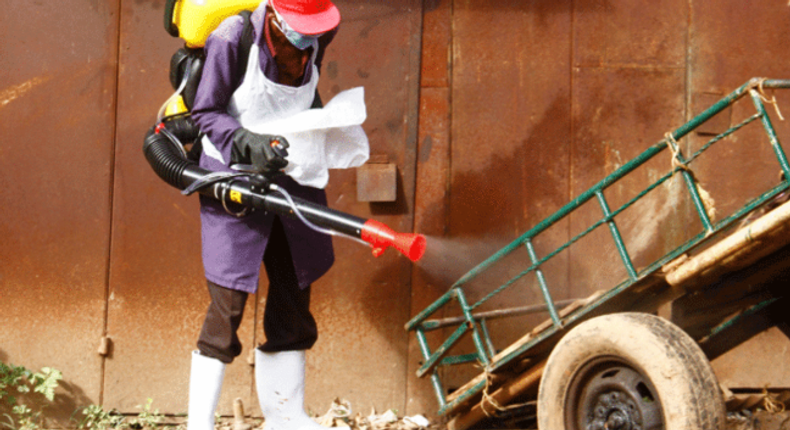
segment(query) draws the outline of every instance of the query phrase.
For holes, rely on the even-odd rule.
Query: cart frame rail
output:
[[[482,392],[486,386],[486,377],[466,385],[450,398],[446,395],[438,370],[442,366],[476,362],[484,366],[486,373],[495,372],[535,346],[552,338],[566,327],[586,319],[596,307],[654,273],[667,263],[690,250],[790,187],[790,166],[766,110],[763,89],[790,89],[790,80],[776,80],[761,78],[753,78],[703,112],[675,130],[574,199],[458,279],[447,292],[406,324],[406,329],[415,332],[424,361],[416,373],[420,377],[429,376],[440,407],[439,414],[446,415]],[[716,143],[756,120],[761,121],[784,177],[781,183],[753,199],[727,217],[717,222],[709,216],[697,182],[688,165]],[[689,240],[641,270],[635,267],[614,217],[630,207],[651,191],[679,173],[682,178],[703,230]],[[563,316],[557,310],[563,303],[554,300],[542,269],[546,262],[604,224],[608,227],[627,275],[627,279],[581,307]],[[532,312],[544,309],[550,316],[551,324],[526,342],[497,354],[485,320],[491,318]],[[597,200],[603,215],[587,229],[543,257],[538,255],[532,242],[535,237],[592,199]],[[673,168],[620,207],[612,209],[603,191],[668,148],[672,152]],[[705,122],[746,95],[750,96],[756,109],[756,113],[708,141],[687,159],[677,142]],[[510,254],[525,247],[531,260],[530,266],[474,303],[469,303],[463,287]],[[545,304],[500,311],[473,313],[477,308],[530,273],[535,274]],[[425,333],[449,325],[459,325],[435,351],[429,347]],[[460,307],[461,317],[448,320],[428,320],[432,315],[453,301]],[[475,353],[449,356],[451,348],[469,333],[472,337]]]

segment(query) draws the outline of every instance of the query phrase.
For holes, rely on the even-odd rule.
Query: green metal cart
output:
[[[447,418],[449,429],[462,430],[517,405],[534,405],[539,429],[712,429],[724,427],[725,414],[721,391],[704,350],[718,347],[727,330],[782,299],[773,292],[728,312],[728,317],[697,321],[693,334],[654,314],[660,306],[711,287],[713,278],[742,269],[783,249],[790,241],[787,230],[790,206],[776,203],[790,188],[790,166],[766,109],[765,89],[790,89],[790,81],[754,78],[634,158],[458,279],[447,292],[405,325],[417,338],[423,358],[417,375],[429,378],[441,409],[437,413]],[[718,143],[727,144],[736,139],[726,139],[754,121],[763,126],[782,173],[777,185],[765,190],[725,218],[715,222],[706,209],[705,195],[688,165]],[[625,245],[615,218],[656,188],[675,177],[681,178],[687,197],[695,209],[700,231],[682,244],[644,267],[636,267]],[[551,260],[599,227],[608,228],[628,277],[609,289],[583,299],[555,301],[543,270]],[[538,255],[534,242],[541,234],[589,201],[597,203],[603,216],[579,234],[545,255]],[[672,163],[667,172],[619,207],[611,207],[604,191],[658,155],[669,149]],[[678,141],[736,102],[750,98],[757,112],[709,140],[690,156],[684,155]],[[541,309],[550,317],[512,344],[496,345],[488,327],[492,319],[526,314]],[[526,275],[536,280],[545,303],[483,312],[481,306],[508,290],[519,288]],[[472,301],[466,287],[501,264],[513,265],[506,257],[517,250],[526,250],[529,257],[522,270],[501,284],[487,286],[487,292]],[[449,366],[476,363],[481,369],[477,376],[449,394],[441,377]],[[470,345],[471,352],[454,353],[460,344]],[[433,333],[442,333],[440,344]],[[766,205],[779,206],[767,212]]]

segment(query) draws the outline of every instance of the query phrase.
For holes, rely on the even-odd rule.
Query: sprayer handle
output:
[[[247,173],[258,173],[258,171],[254,165],[250,164],[245,164],[237,163],[239,164],[234,164],[230,166],[230,168],[236,171]]]

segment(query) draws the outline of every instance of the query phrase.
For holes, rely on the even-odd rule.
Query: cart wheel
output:
[[[659,317],[642,313],[619,313],[598,317],[585,322],[568,332],[560,341],[549,356],[540,384],[537,410],[539,429],[544,430],[705,430],[722,428],[725,424],[725,409],[718,383],[709,362],[695,341],[678,327]]]

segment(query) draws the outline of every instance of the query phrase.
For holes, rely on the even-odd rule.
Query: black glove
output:
[[[233,144],[231,155],[231,164],[252,164],[256,170],[265,175],[271,175],[276,173],[285,168],[288,163],[285,158],[288,154],[287,149],[289,145],[286,139],[280,136],[265,135],[254,133],[242,127],[235,131],[232,138]]]

